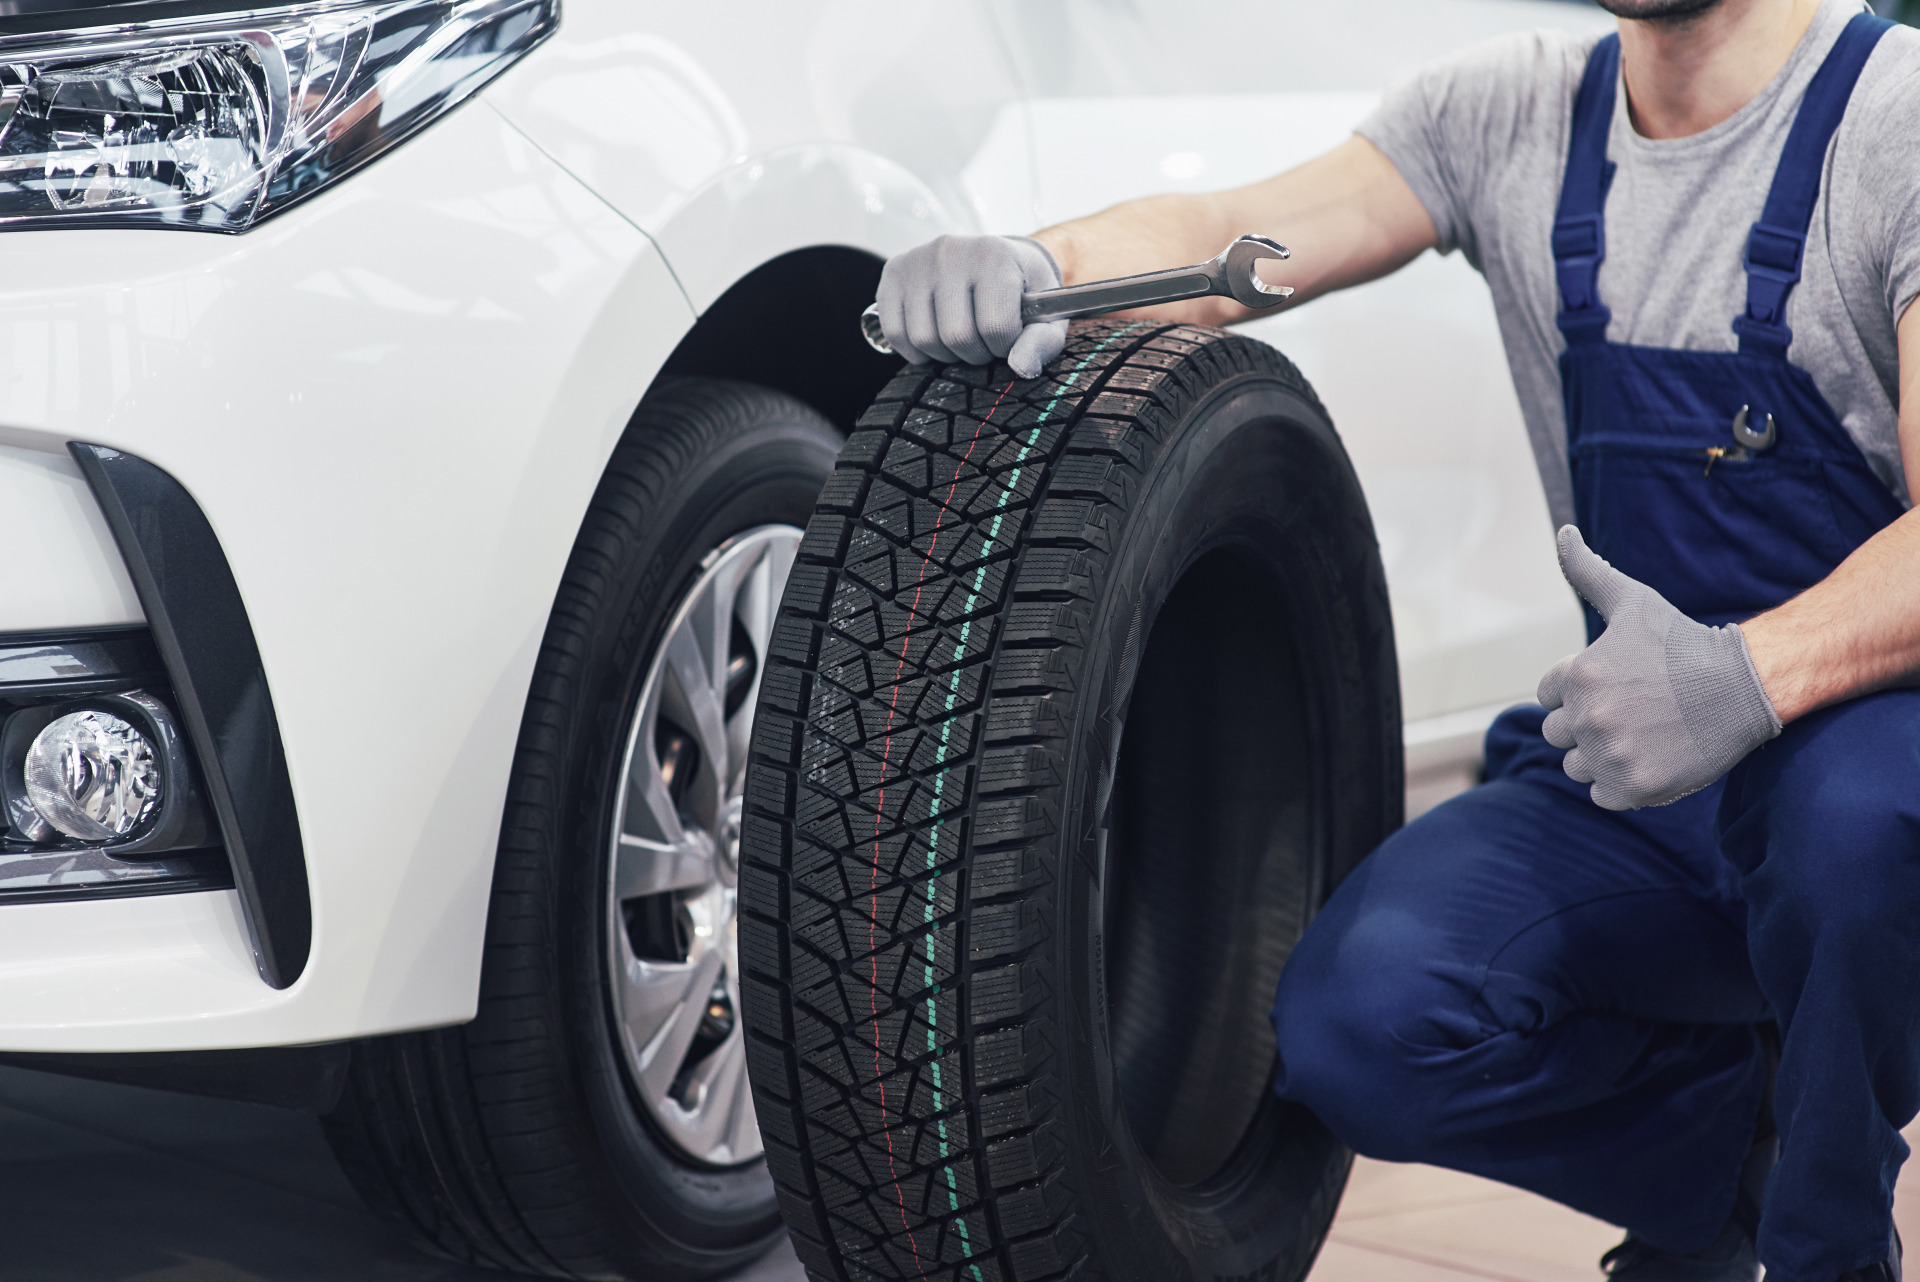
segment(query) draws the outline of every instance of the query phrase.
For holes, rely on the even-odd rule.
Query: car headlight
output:
[[[386,151],[461,101],[544,39],[557,26],[558,0],[382,0],[376,3],[321,3],[85,31],[0,38],[0,230],[53,226],[160,226],[236,233],[298,201]]]

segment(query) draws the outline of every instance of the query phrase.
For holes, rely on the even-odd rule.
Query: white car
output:
[[[246,9],[234,0],[13,0],[0,8],[0,1040],[9,1061],[315,1109],[365,1196],[438,1252],[503,1268],[576,1277],[705,1277],[754,1257],[782,1232],[747,1075],[736,904],[745,766],[778,600],[843,438],[900,364],[865,347],[857,322],[886,257],[944,231],[1023,231],[1150,191],[1228,186],[1276,172],[1338,142],[1393,79],[1438,54],[1519,26],[1596,27],[1602,14],[1547,0],[1232,3],[799,0],[743,8],[587,0],[337,0]],[[1461,261],[1428,256],[1391,279],[1244,327],[1289,355],[1319,392],[1360,474],[1391,587],[1411,810],[1472,783],[1484,726],[1580,640],[1483,286]]]

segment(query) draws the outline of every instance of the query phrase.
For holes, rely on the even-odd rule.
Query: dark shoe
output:
[[[1887,1260],[1864,1269],[1851,1271],[1841,1276],[1836,1282],[1902,1282],[1902,1245],[1897,1229],[1893,1233],[1890,1255]]]
[[[1602,1271],[1615,1282],[1756,1282],[1760,1275],[1760,1265],[1750,1236],[1734,1221],[1730,1221],[1718,1240],[1704,1251],[1683,1255],[1657,1249],[1630,1233],[1623,1242],[1606,1253],[1600,1261]]]
[[[1772,1081],[1778,1061],[1777,1035],[1768,1024],[1761,1035],[1768,1066],[1768,1076],[1755,1129],[1755,1138],[1742,1170],[1733,1211],[1714,1242],[1702,1250],[1684,1255],[1658,1249],[1631,1233],[1600,1260],[1601,1270],[1615,1282],[1758,1282],[1761,1268],[1754,1245],[1766,1182],[1779,1158],[1779,1143],[1771,1108]]]
[[[1897,1263],[1888,1261],[1871,1266],[1865,1270],[1854,1270],[1842,1275],[1838,1282],[1901,1282],[1901,1274]]]

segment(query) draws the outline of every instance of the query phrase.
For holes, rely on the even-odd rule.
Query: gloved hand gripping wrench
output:
[[[1271,308],[1295,292],[1291,287],[1269,285],[1260,279],[1255,264],[1262,259],[1288,259],[1290,251],[1270,238],[1246,233],[1232,242],[1214,259],[1195,265],[1023,294],[1021,308],[1022,325],[1094,316],[1129,308],[1161,304],[1214,295],[1228,297],[1251,309]],[[861,314],[861,327],[867,342],[878,352],[891,353],[875,304]]]

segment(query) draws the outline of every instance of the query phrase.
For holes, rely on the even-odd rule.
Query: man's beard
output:
[[[1720,6],[1723,0],[1597,0],[1600,7],[1618,18],[1659,23],[1683,24],[1698,18]]]

